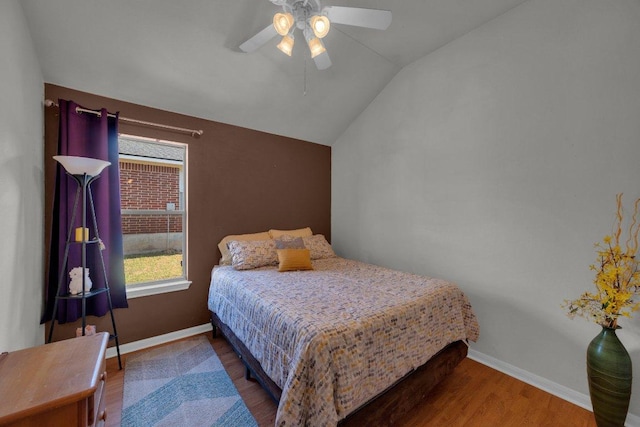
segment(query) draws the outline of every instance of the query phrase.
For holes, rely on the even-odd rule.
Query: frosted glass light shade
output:
[[[294,40],[291,36],[287,35],[285,35],[277,46],[279,50],[280,50],[284,53],[289,56],[292,56],[292,52],[294,44]]]
[[[312,38],[308,40],[308,45],[311,53],[311,57],[314,58],[322,53],[324,53],[326,50],[323,44],[319,38]]]
[[[110,162],[98,159],[85,157],[57,155],[52,157],[64,167],[66,171],[72,175],[82,175],[86,174],[89,176],[96,176],[100,174],[103,169],[111,164]]]
[[[276,13],[273,20],[273,24],[276,31],[279,35],[284,36],[288,34],[290,29],[294,23],[294,19],[291,13]]]
[[[330,29],[330,23],[329,19],[325,16],[321,15],[314,15],[310,21],[312,30],[317,38],[324,38],[328,33]]]

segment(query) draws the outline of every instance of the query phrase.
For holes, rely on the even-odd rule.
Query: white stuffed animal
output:
[[[71,280],[69,286],[69,290],[70,294],[75,295],[79,294],[82,290],[82,267],[74,267],[69,273]],[[84,267],[85,277],[85,292],[89,292],[92,286],[92,282],[89,276],[89,269]]]

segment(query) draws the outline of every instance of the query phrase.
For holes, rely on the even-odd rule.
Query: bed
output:
[[[282,264],[273,263],[273,243],[264,240],[261,250],[250,249],[263,261],[215,266],[212,272],[208,303],[214,329],[221,331],[240,356],[250,372],[279,403],[276,419],[277,426],[310,425],[314,426],[363,425],[374,419],[376,425],[390,425],[410,409],[467,355],[467,341],[478,339],[479,327],[468,299],[456,285],[446,281],[397,271],[336,256],[325,241],[316,251],[310,240],[325,240],[312,237],[304,240],[309,250],[312,270],[279,271]],[[254,244],[231,241],[228,248],[250,247]]]

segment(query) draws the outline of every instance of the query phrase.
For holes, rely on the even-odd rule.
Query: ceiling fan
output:
[[[311,53],[318,70],[328,69],[332,64],[331,60],[321,39],[327,35],[332,24],[341,24],[383,30],[387,29],[391,23],[392,15],[390,11],[374,9],[336,6],[327,6],[322,9],[319,0],[269,0],[274,4],[282,7],[283,11],[274,14],[273,23],[243,43],[238,47],[243,51],[249,53],[256,50],[277,35],[283,36],[277,47],[288,56],[292,56],[295,29],[300,29]]]

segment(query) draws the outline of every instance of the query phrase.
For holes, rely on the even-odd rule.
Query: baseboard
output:
[[[149,338],[120,345],[120,351],[121,355],[148,348],[180,339],[204,333],[212,330],[212,325],[209,323],[201,325]],[[117,352],[115,346],[107,348],[106,357],[108,358],[117,357]]]
[[[519,368],[479,352],[470,348],[467,356],[471,359],[524,382],[583,408],[592,411],[592,407],[589,396]],[[640,417],[629,413],[625,423],[627,427],[640,427]]]

